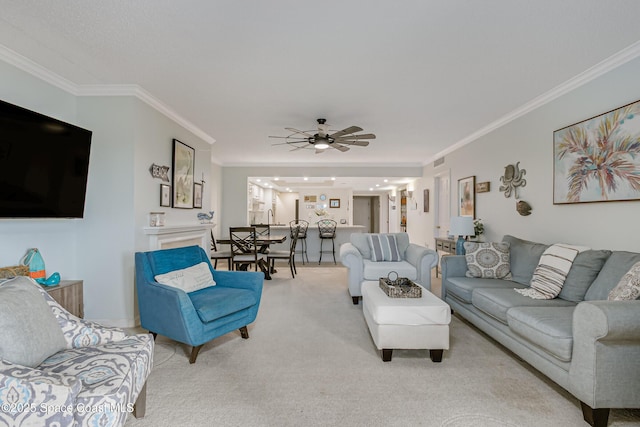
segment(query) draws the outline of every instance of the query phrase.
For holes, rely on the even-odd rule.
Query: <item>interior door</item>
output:
[[[435,207],[434,236],[439,237],[447,237],[449,228],[450,218],[450,202],[451,198],[450,191],[450,170],[434,176],[434,188],[436,193],[434,198],[436,206]]]
[[[371,197],[355,196],[353,198],[353,225],[361,225],[366,227],[366,232],[368,233],[372,232],[371,229],[372,218],[371,215]]]

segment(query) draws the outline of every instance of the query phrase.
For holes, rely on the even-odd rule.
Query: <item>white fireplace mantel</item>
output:
[[[152,250],[166,249],[194,245],[198,245],[208,252],[210,230],[216,226],[212,223],[203,224],[173,225],[157,227],[143,227],[144,234],[149,236],[149,249]]]

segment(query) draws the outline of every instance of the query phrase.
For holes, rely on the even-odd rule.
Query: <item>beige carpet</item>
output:
[[[391,362],[383,363],[371,339],[363,317],[361,305],[353,306],[347,290],[346,271],[343,267],[299,267],[297,279],[292,279],[287,267],[282,266],[272,281],[265,281],[261,307],[256,322],[249,326],[250,339],[242,340],[238,332],[230,333],[204,346],[195,365],[188,364],[188,347],[159,336],[156,345],[154,368],[148,381],[146,418],[138,420],[130,416],[126,427],[161,426],[426,426],[467,427],[486,426],[586,426],[576,399],[459,318],[454,317],[451,324],[451,350],[445,351],[442,363],[432,363],[426,350],[395,350]],[[640,426],[640,411],[615,410],[610,417],[609,426]]]

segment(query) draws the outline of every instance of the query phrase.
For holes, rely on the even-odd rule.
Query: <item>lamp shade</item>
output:
[[[474,230],[473,217],[465,217],[457,216],[455,217],[451,217],[450,222],[450,229],[449,233],[454,236],[472,236],[475,234]]]

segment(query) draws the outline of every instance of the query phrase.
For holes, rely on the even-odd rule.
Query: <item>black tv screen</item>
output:
[[[0,218],[83,218],[84,210],[92,132],[81,128],[5,102],[0,100]]]

